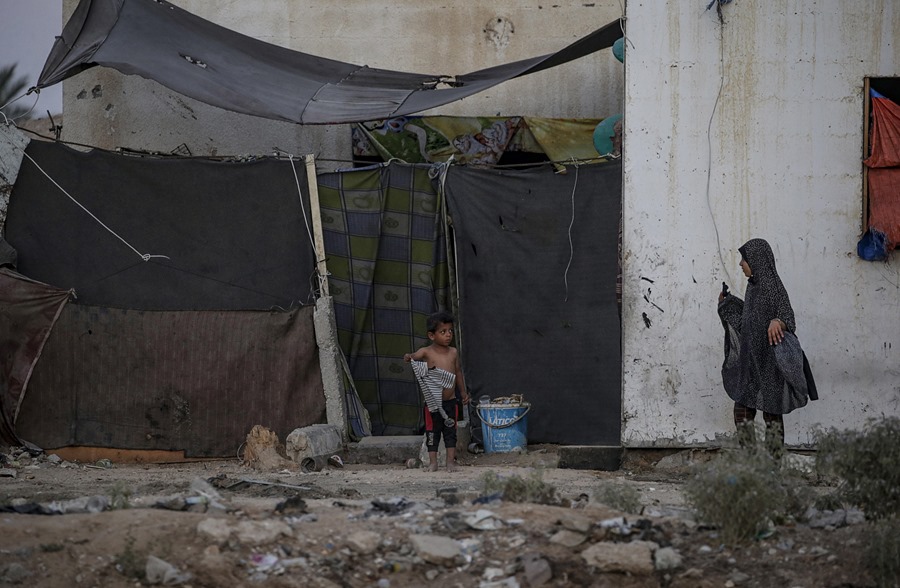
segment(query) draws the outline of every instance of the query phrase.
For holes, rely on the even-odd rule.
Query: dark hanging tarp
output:
[[[520,171],[493,171],[450,167],[445,185],[455,236],[460,305],[463,365],[471,397],[503,397],[521,393],[532,405],[527,424],[527,441],[579,445],[619,445],[622,414],[620,328],[616,299],[617,243],[621,204],[621,163],[614,163],[569,167],[564,175],[545,168]]]
[[[0,441],[15,445],[21,445],[22,441],[16,433],[15,421],[27,386],[52,328],[69,297],[70,292],[31,280],[7,268],[0,268]]]
[[[555,53],[510,63],[454,77],[384,70],[336,61],[271,45],[211,23],[162,0],[82,0],[51,50],[36,87],[48,87],[91,67],[101,65],[154,80],[179,93],[226,110],[302,124],[347,123],[381,119],[419,112],[467,97],[513,78],[547,69],[611,46],[623,34],[618,19]]]
[[[96,150],[84,153],[56,143],[31,141],[10,198],[5,237],[18,252],[18,270],[29,277],[64,289],[75,288],[79,303],[142,310],[251,310],[286,309],[311,302],[311,279],[315,271],[314,251],[307,231],[309,212],[306,170],[304,162],[268,159],[245,163],[230,163],[199,159],[133,157]],[[129,245],[142,253],[167,256],[144,260]],[[84,210],[67,196],[62,189],[84,206]],[[295,170],[303,196],[298,191]]]

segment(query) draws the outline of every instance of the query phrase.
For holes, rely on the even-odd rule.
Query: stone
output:
[[[145,577],[147,582],[152,585],[159,584],[170,586],[182,584],[190,580],[191,576],[189,573],[182,574],[171,564],[163,560],[152,555],[148,555],[145,567]]]
[[[733,582],[735,586],[739,586],[745,583],[751,579],[749,575],[739,571],[735,571],[729,575],[729,580]]]
[[[655,463],[654,469],[658,471],[675,472],[685,471],[692,466],[694,462],[693,457],[693,450],[684,450],[673,454],[665,456]]]
[[[348,546],[355,552],[366,555],[373,553],[377,549],[381,542],[381,535],[371,531],[358,531],[351,534],[347,539]]]
[[[243,521],[238,524],[235,529],[235,533],[238,540],[244,543],[252,545],[260,545],[273,542],[283,536],[292,536],[292,529],[284,522],[273,520],[262,520],[260,521]]]
[[[659,571],[663,571],[676,569],[682,566],[683,559],[681,555],[676,549],[669,547],[657,549],[654,555],[655,563],[655,569]]]
[[[287,458],[284,445],[280,441],[276,433],[267,428],[256,424],[247,435],[243,457],[243,464],[260,471],[299,470],[299,465],[293,461]]]
[[[51,454],[47,456],[47,460],[51,463],[57,464],[61,462],[63,460],[56,454]]]
[[[197,533],[201,536],[214,542],[219,545],[225,544],[231,536],[233,530],[228,521],[220,518],[207,518],[197,524]]]
[[[550,542],[561,545],[566,547],[573,548],[581,544],[586,540],[586,535],[565,529],[562,529],[554,534],[550,539]]]
[[[584,550],[581,555],[587,564],[595,567],[602,572],[630,573],[636,575],[648,575],[654,573],[653,550],[654,543],[642,541],[636,541],[629,543],[619,543],[603,542],[597,543]]]
[[[805,515],[811,528],[825,528],[829,527],[838,528],[848,525],[865,523],[865,516],[863,512],[857,509],[840,509],[833,511],[819,511],[811,506],[807,511]]]
[[[489,510],[485,509],[478,509],[475,513],[471,513],[466,516],[465,521],[468,526],[477,530],[496,530],[504,527],[504,523],[496,514]]]
[[[32,574],[22,565],[17,562],[12,562],[0,568],[0,583],[9,584],[20,584]]]
[[[528,553],[522,556],[524,573],[526,581],[526,585],[530,587],[536,587],[541,586],[550,581],[553,577],[552,569],[548,561],[540,556],[538,553]]]
[[[592,522],[589,518],[573,513],[567,513],[560,518],[559,521],[563,528],[580,533],[586,533],[592,528]]]
[[[515,576],[511,576],[503,579],[491,582],[482,582],[478,584],[479,588],[520,588],[520,585],[517,580]]]
[[[418,534],[409,536],[410,541],[417,554],[425,561],[441,565],[452,565],[458,557],[462,556],[461,548],[458,542],[451,538],[447,537],[434,535]]]

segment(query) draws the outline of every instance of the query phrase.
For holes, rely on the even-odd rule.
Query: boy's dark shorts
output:
[[[429,452],[437,452],[442,434],[444,439],[445,448],[455,448],[457,441],[457,431],[456,422],[458,419],[458,403],[456,398],[442,401],[442,406],[447,415],[453,419],[454,423],[452,427],[447,427],[444,423],[440,412],[429,412],[426,405],[425,412],[425,425],[426,447]]]

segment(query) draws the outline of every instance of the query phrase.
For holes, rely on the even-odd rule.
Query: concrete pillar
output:
[[[337,331],[332,296],[322,296],[316,302],[316,309],[314,313],[314,326],[319,352],[320,367],[326,403],[326,416],[328,424],[337,426],[341,434],[341,439],[345,444],[348,440],[348,428],[344,381],[337,336]]]

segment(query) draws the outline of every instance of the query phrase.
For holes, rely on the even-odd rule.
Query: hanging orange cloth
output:
[[[872,113],[871,154],[864,162],[869,169],[868,177],[869,195],[869,228],[884,234],[888,251],[893,250],[900,242],[900,106],[873,90],[871,92]]]

